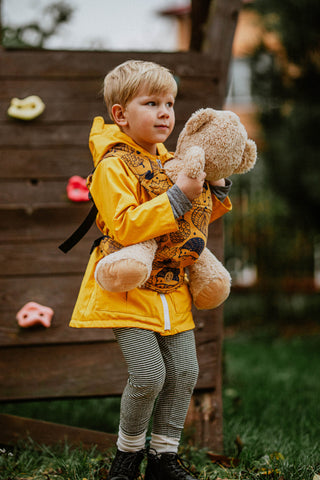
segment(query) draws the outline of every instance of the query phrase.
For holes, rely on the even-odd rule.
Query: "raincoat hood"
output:
[[[93,159],[94,167],[96,167],[108,151],[117,144],[124,143],[131,146],[136,149],[138,149],[143,152],[148,156],[152,156],[149,152],[145,151],[142,147],[135,143],[127,134],[123,133],[117,125],[113,124],[105,124],[103,117],[98,116],[94,118],[89,137],[89,146]],[[160,157],[162,164],[163,164],[174,156],[168,152],[163,144],[157,144],[157,148],[159,155],[156,157]]]

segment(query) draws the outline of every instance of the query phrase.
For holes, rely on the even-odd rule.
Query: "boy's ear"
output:
[[[117,125],[122,127],[127,125],[127,121],[125,113],[125,109],[119,104],[116,104],[112,106],[112,113],[114,120]]]

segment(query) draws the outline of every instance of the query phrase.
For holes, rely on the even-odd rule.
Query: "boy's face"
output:
[[[173,130],[175,122],[174,107],[174,97],[171,93],[149,94],[145,90],[141,89],[135,97],[129,101],[125,108],[118,105],[113,106],[113,112],[116,123],[121,127],[124,132],[128,135],[139,145],[153,155],[157,155],[156,144],[165,142]]]

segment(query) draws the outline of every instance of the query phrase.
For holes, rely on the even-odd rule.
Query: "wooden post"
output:
[[[191,15],[191,29],[190,50],[198,51],[202,51],[203,41],[205,34],[206,26],[210,4],[211,4],[211,0],[192,0]]]
[[[220,64],[220,92],[223,102],[227,93],[227,81],[229,68],[232,52],[232,47],[235,29],[237,24],[238,17],[242,4],[242,0],[217,0],[211,2],[208,19],[205,38],[202,51],[209,54],[213,61],[218,61]]]
[[[50,422],[19,417],[11,415],[0,414],[0,420],[1,442],[5,445],[14,445],[20,440],[27,440],[32,437],[38,444],[53,445],[62,442],[67,442],[72,446],[80,446],[84,448],[89,449],[96,445],[99,450],[103,451],[114,446],[116,441],[117,435],[80,428],[57,424]]]

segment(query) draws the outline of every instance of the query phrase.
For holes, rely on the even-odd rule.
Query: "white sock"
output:
[[[146,432],[146,431],[141,434],[133,436],[125,434],[121,429],[120,427],[119,430],[117,442],[117,447],[120,451],[125,452],[136,452],[144,448],[145,448]]]
[[[154,449],[158,454],[171,452],[169,453],[177,453],[180,439],[176,438],[168,437],[164,435],[160,435],[152,433],[151,437],[150,448],[150,449]]]

